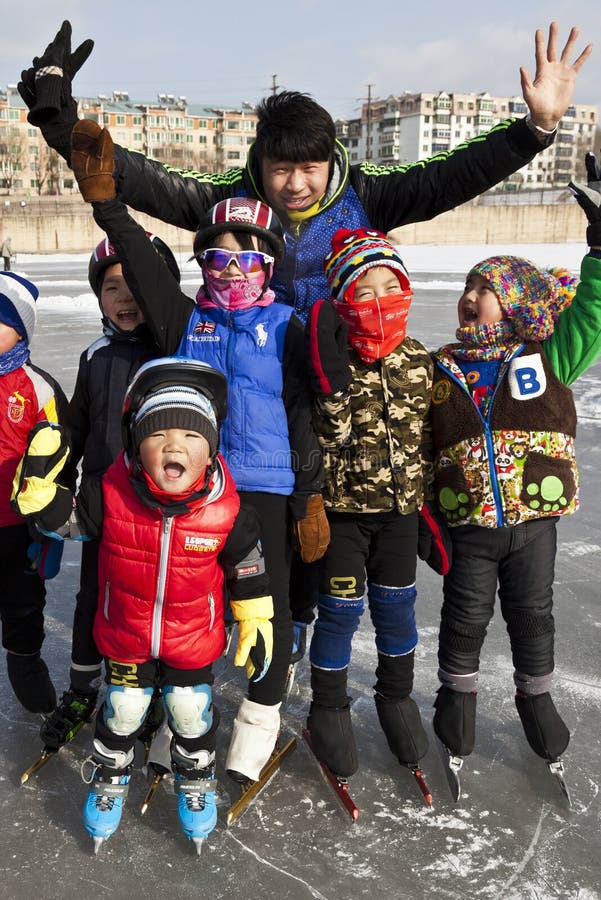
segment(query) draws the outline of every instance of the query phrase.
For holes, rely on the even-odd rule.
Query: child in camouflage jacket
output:
[[[347,677],[352,639],[363,612],[366,587],[378,655],[375,696],[378,717],[392,751],[404,765],[414,768],[429,746],[416,704],[411,697],[417,629],[415,624],[416,574],[420,512],[424,504],[429,438],[428,418],[433,366],[428,350],[405,332],[412,293],[404,264],[391,244],[379,231],[340,229],[332,239],[332,250],[324,262],[332,302],[321,301],[313,307],[307,327],[311,374],[315,393],[314,426],[324,453],[325,473],[324,501],[331,530],[330,548],[321,562],[317,617],[310,649],[312,697],[308,725],[312,746],[319,759],[340,779],[355,773],[358,766],[347,692]],[[432,551],[438,556],[438,571],[447,571],[448,562],[439,531]]]

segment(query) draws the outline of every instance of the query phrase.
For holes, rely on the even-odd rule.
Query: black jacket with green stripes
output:
[[[279,300],[292,306],[303,321],[313,303],[329,296],[323,271],[323,258],[330,249],[331,237],[338,228],[372,227],[386,233],[399,226],[430,219],[475,197],[525,165],[544,147],[522,120],[509,119],[500,123],[487,133],[431,158],[404,165],[378,166],[368,162],[350,165],[345,148],[337,143],[333,173],[318,213],[299,224],[283,222],[286,233],[286,256],[271,282]],[[250,196],[264,199],[259,165],[251,147],[246,166],[223,173],[200,173],[189,170],[177,170],[147,158],[143,154],[115,146],[115,175],[119,199],[135,209],[177,226],[194,231],[203,213],[220,200],[234,196]]]

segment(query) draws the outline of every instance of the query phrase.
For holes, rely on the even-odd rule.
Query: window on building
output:
[[[231,150],[227,152],[227,159],[230,160],[239,160],[240,156],[239,152]]]
[[[199,143],[202,144],[206,144],[207,142],[207,137],[208,136],[200,134],[202,135],[199,135]]]
[[[124,115],[117,115],[116,118],[116,124],[119,125],[125,125],[126,123],[126,116]]]
[[[207,120],[205,119],[200,119],[199,118],[198,123],[199,128],[207,128]]]
[[[132,122],[134,126],[142,126],[143,122],[142,117],[140,116],[133,116]]]

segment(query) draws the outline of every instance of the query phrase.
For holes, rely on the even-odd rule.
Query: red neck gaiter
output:
[[[371,363],[384,357],[403,341],[406,335],[407,321],[413,291],[409,290],[392,295],[359,302],[350,299],[342,301],[332,301],[340,317],[347,323],[349,329],[348,340],[364,362]]]

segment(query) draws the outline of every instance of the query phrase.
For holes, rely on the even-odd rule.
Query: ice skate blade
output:
[[[296,675],[296,670],[299,662],[291,663],[289,664],[284,690],[284,696],[287,700],[294,686]]]
[[[105,842],[105,838],[98,836],[93,836],[94,846],[94,855],[98,855],[98,853],[101,847]]]
[[[36,774],[50,759],[58,753],[58,749],[51,748],[51,749],[44,748],[41,752],[37,760],[24,772],[22,774],[20,778],[21,784],[26,783],[32,775]]]
[[[336,775],[317,757],[313,748],[310,734],[308,729],[304,728],[302,734],[314,760],[316,761],[324,778],[333,791],[344,810],[350,817],[354,824],[359,818],[359,811],[348,791],[348,784],[347,780]]]
[[[553,761],[546,761],[546,764],[551,775],[553,775],[559,785],[561,791],[569,807],[572,808],[572,802],[570,793],[566,782],[564,778],[564,766],[562,760],[555,760]]]
[[[164,777],[169,771],[157,765],[158,764],[149,763],[149,773],[154,772],[153,776],[148,789],[141,806],[141,815],[144,815],[147,811]]]
[[[444,767],[445,773],[451,794],[454,802],[457,803],[461,800],[461,784],[459,774],[462,768],[464,761],[464,757],[453,755],[449,749],[438,739],[439,748],[445,764]]]
[[[276,745],[269,759],[263,768],[257,781],[243,785],[240,797],[233,803],[228,812],[226,822],[228,826],[232,824],[242,815],[257,796],[266,786],[279,768],[283,759],[296,745],[296,739],[293,735],[283,746]]]
[[[433,798],[422,770],[416,765],[409,765],[407,766],[414,777],[427,805],[431,807],[433,804]]]
[[[202,848],[204,843],[206,839],[197,837],[198,838],[190,838],[193,843],[195,847],[197,856],[201,855]]]

